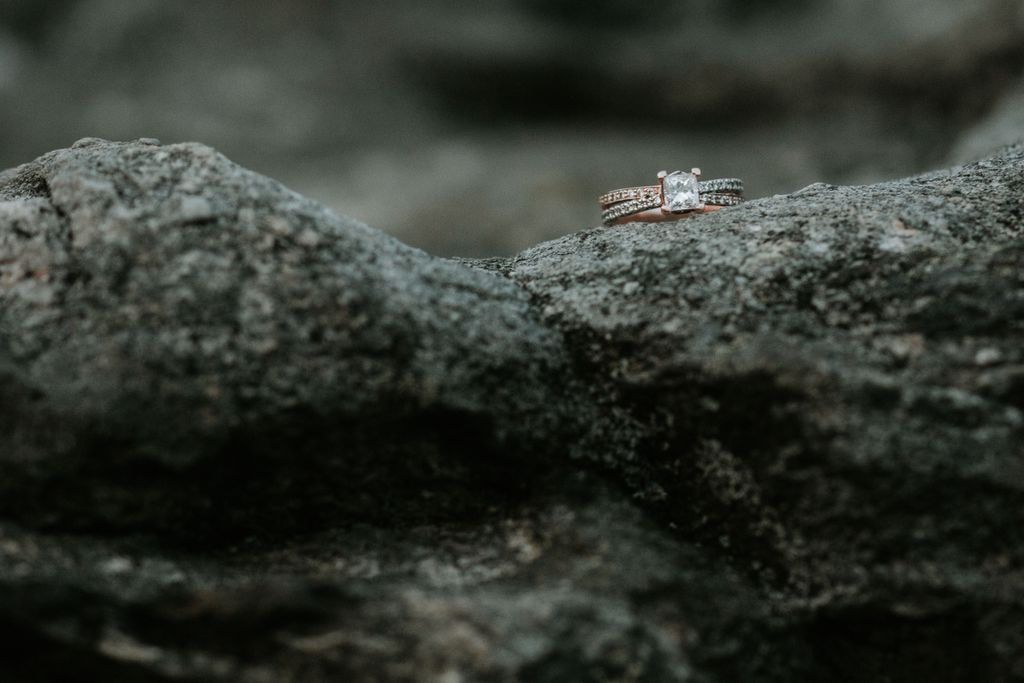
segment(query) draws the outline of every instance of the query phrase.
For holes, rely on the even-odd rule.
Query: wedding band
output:
[[[689,214],[712,211],[742,203],[743,182],[737,178],[700,181],[700,169],[694,168],[689,173],[678,171],[670,173],[663,171],[658,174],[659,184],[614,190],[603,195],[598,200],[602,210],[602,220],[607,225],[638,221],[653,221],[674,220]]]

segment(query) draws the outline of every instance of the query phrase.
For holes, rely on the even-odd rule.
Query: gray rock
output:
[[[270,494],[252,480],[251,466],[278,472],[265,478],[285,498],[298,462],[330,460],[339,468],[322,482],[326,507],[338,507],[337,494],[352,488],[349,508],[366,508],[358,460],[389,458],[410,472],[413,499],[425,482],[462,477],[465,462],[445,467],[439,460],[499,458],[517,470],[525,470],[565,423],[551,397],[564,389],[567,363],[559,333],[541,324],[522,288],[497,275],[436,259],[329,211],[199,145],[114,144],[90,138],[0,176],[0,302],[0,350],[5,429],[0,437],[0,458],[6,471],[0,508],[27,519],[120,526],[164,520],[177,529],[182,511],[215,509],[226,485],[253,503]],[[75,491],[44,502],[14,494],[27,481],[67,481],[112,467],[122,470],[117,482],[88,507]],[[422,444],[447,444],[440,456]],[[181,501],[164,497],[171,489],[181,492]]]
[[[143,543],[32,535],[4,526],[0,558],[0,630],[6,643],[20,644],[0,665],[0,673],[28,671],[42,679],[63,675],[66,659],[76,658],[82,672],[115,680],[144,675],[161,678],[295,681],[328,680],[434,681],[463,680],[600,681],[617,679],[670,681],[775,679],[814,666],[793,630],[777,626],[751,585],[733,569],[649,522],[636,507],[590,480],[586,497],[550,499],[495,519],[457,526],[419,525],[411,529],[347,528],[264,547],[242,544],[209,558],[165,554]],[[774,632],[773,651],[756,652],[767,635]],[[751,657],[731,657],[730,651],[749,651]],[[43,649],[63,657],[38,658]]]
[[[1024,322],[1024,250],[1020,242],[1024,184],[1024,154],[1019,146],[996,158],[950,171],[869,187],[811,187],[794,196],[758,201],[686,222],[584,232],[527,250],[507,266],[508,275],[531,291],[551,324],[567,335],[576,358],[586,358],[603,394],[643,425],[643,438],[629,451],[601,455],[623,465],[630,481],[666,518],[759,572],[766,583],[781,582],[797,599],[861,603],[880,593],[890,600],[901,589],[903,606],[921,614],[943,609],[930,597],[910,595],[925,584],[982,595],[996,588],[1020,594],[1020,579],[994,578],[987,567],[994,562],[1019,567],[1024,558],[1024,406],[1020,392]],[[623,283],[643,282],[641,292],[624,297]]]
[[[823,185],[674,223],[585,230],[503,260],[438,260],[326,210],[198,145],[121,144],[90,140],[0,175],[0,633],[19,655],[0,665],[10,677],[45,678],[66,662],[92,678],[289,680],[772,681],[1012,681],[1024,672],[1024,280],[1024,146],[968,166],[876,186]]]

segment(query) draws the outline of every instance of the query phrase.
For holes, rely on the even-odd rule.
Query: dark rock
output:
[[[499,276],[439,260],[318,206],[198,145],[113,144],[90,138],[0,176],[2,273],[0,332],[3,420],[11,426],[0,435],[0,457],[6,470],[0,508],[35,524],[98,526],[164,522],[179,529],[185,515],[218,509],[226,495],[264,506],[267,495],[286,499],[312,484],[327,507],[379,514],[362,499],[368,489],[396,493],[396,479],[366,481],[368,467],[351,465],[388,459],[409,474],[408,498],[421,501],[420,488],[451,480],[466,486],[482,485],[473,473],[492,469],[473,467],[471,461],[494,459],[525,473],[565,423],[552,397],[565,388],[567,362],[558,332],[542,325],[521,288]],[[82,488],[78,481],[96,476],[96,486]],[[39,498],[33,481],[53,494]],[[314,480],[298,486],[302,471]]]
[[[990,564],[1024,562],[1024,409],[1013,390],[1024,334],[1024,247],[1020,244],[1024,183],[1024,156],[1020,147],[977,165],[876,186],[809,190],[684,222],[585,232],[528,250],[508,265],[508,274],[530,291],[549,322],[566,334],[576,357],[586,357],[605,394],[645,426],[633,451],[611,455],[666,518],[722,550],[769,583],[780,582],[811,601],[830,593],[841,602],[902,589],[905,605],[926,613],[935,603],[909,589],[921,582],[985,592],[993,588]],[[1021,585],[1007,574],[995,582],[1007,589]]]
[[[16,652],[0,665],[7,678],[47,679],[70,667],[93,679],[676,681],[1010,681],[1024,678],[1024,215],[1024,147],[1015,147],[973,165],[864,188],[823,185],[680,222],[587,230],[502,260],[439,260],[338,216],[200,145],[120,144],[91,140],[0,175],[0,636]]]

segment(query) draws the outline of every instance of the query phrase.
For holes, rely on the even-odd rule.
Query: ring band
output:
[[[660,196],[645,200],[635,200],[621,203],[610,207],[602,212],[602,220],[607,226],[620,222],[630,222],[640,220],[650,222],[662,220],[679,218],[682,213],[710,212],[724,207],[740,205],[743,201],[741,196],[729,194],[704,194],[700,196],[704,206],[685,212],[673,212],[666,214],[651,214],[642,218],[631,216],[655,209],[662,209],[663,201]],[[625,217],[630,217],[629,220],[619,220]]]
[[[700,169],[695,168],[689,173],[677,171],[670,173],[663,171],[658,174],[659,184],[654,185],[624,188],[611,191],[600,196],[598,201],[602,209],[602,221],[607,225],[641,220],[646,221],[673,220],[686,215],[717,210],[724,207],[741,204],[744,187],[742,180],[733,178],[699,181]]]
[[[661,188],[660,184],[645,186],[624,188],[611,191],[601,196],[598,200],[603,208],[624,201],[641,199],[652,196],[660,196]],[[720,179],[704,181],[699,181],[698,186],[700,194],[720,193],[742,195],[744,191],[744,184],[742,180],[733,178],[734,179]]]

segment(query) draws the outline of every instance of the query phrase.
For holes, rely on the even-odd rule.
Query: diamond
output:
[[[662,181],[663,208],[668,211],[675,212],[699,209],[702,205],[697,177],[692,173],[688,173],[676,171],[665,176]]]

